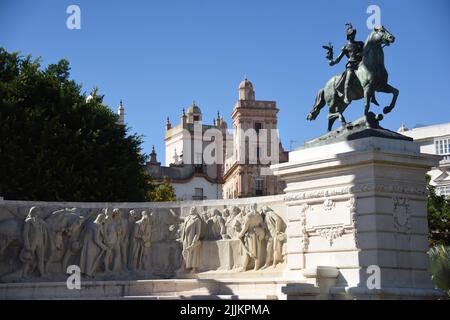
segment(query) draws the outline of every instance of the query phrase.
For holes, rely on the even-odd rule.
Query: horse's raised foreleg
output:
[[[385,84],[387,85],[380,90],[378,91],[386,93],[392,93],[393,95],[390,105],[385,107],[383,110],[383,113],[386,114],[392,111],[392,110],[395,106],[399,94],[399,90],[395,88],[388,84]]]

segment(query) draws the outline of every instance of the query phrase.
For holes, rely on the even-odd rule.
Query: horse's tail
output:
[[[308,115],[307,119],[310,120],[314,120],[319,115],[320,111],[325,105],[326,103],[324,93],[324,89],[320,89],[318,93],[317,94],[315,102],[313,107],[311,111]]]

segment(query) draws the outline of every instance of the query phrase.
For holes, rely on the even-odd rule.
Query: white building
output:
[[[429,173],[431,177],[431,181],[430,183],[436,187],[436,193],[442,195],[450,196],[450,123],[444,123],[435,125],[419,127],[412,129],[407,129],[403,123],[397,132],[412,138],[420,145],[420,149],[422,153],[435,154],[443,156],[438,167],[432,169]]]
[[[204,157],[211,149],[215,155],[220,149],[223,157],[225,153],[227,134],[227,125],[223,118],[218,114],[212,125],[202,123],[202,113],[200,108],[193,102],[191,106],[187,109],[187,112],[183,109],[179,124],[174,126],[170,122],[169,118],[167,118],[165,140],[165,164],[163,167],[157,160],[156,153],[153,149],[151,156],[151,160],[147,165],[149,173],[156,181],[161,181],[164,177],[168,178],[169,182],[174,188],[177,200],[195,200],[218,199],[222,198],[223,172],[223,161],[212,161],[208,162]]]

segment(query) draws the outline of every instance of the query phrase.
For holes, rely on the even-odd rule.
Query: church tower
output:
[[[125,123],[125,113],[123,105],[122,100],[120,100],[117,113],[119,117],[118,124],[124,125]]]
[[[277,114],[279,110],[276,105],[276,101],[270,101],[256,100],[253,84],[246,78],[239,84],[239,98],[234,107],[232,114],[232,119],[234,132],[233,143],[233,156],[227,159],[225,164],[223,198],[236,198],[280,194],[283,189],[283,184],[279,182],[277,177],[270,173],[270,165],[278,162],[280,158],[280,145],[277,133]],[[276,161],[268,162],[261,159],[264,157],[276,158]],[[275,157],[270,154],[275,151]]]

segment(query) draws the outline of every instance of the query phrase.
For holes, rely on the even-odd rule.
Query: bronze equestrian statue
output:
[[[347,36],[348,42],[342,49],[336,60],[333,60],[333,49],[331,45],[323,47],[328,50],[327,58],[330,65],[338,64],[345,54],[348,58],[344,74],[335,76],[328,81],[323,89],[319,90],[313,108],[307,117],[307,120],[314,120],[318,115],[325,104],[329,106],[328,125],[328,131],[331,131],[335,120],[339,118],[343,127],[346,128],[346,123],[343,113],[350,103],[354,100],[364,99],[365,103],[364,115],[369,126],[383,118],[381,114],[375,116],[370,110],[370,103],[378,104],[375,98],[375,92],[393,93],[391,104],[383,109],[384,114],[390,113],[395,106],[399,90],[388,84],[388,74],[384,65],[384,56],[383,47],[391,44],[395,41],[395,37],[382,26],[373,29],[363,46],[361,42],[355,41],[356,29],[353,28],[351,24],[347,24]]]

